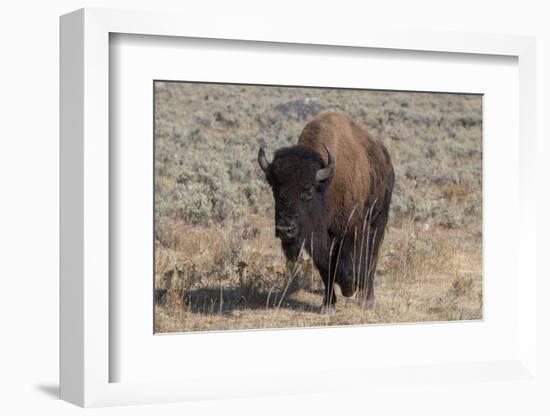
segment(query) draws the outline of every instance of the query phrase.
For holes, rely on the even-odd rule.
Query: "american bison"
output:
[[[321,114],[306,124],[296,145],[277,150],[271,163],[267,160],[263,148],[259,150],[258,161],[272,189],[275,203],[275,222],[276,236],[281,240],[282,248],[288,261],[295,262],[303,248],[309,253],[322,278],[325,289],[322,311],[334,310],[336,299],[334,284],[338,283],[344,296],[350,297],[359,289],[369,309],[374,306],[374,282],[379,249],[384,237],[394,183],[394,171],[387,149],[348,117],[340,113],[328,112]]]

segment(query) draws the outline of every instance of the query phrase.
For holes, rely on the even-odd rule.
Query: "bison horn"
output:
[[[335,162],[327,146],[323,145],[324,146],[327,153],[328,161],[327,166],[324,168],[317,171],[316,176],[316,181],[319,183],[331,178],[333,176],[335,168]]]
[[[268,161],[265,155],[263,148],[260,148],[258,156],[258,162],[263,171],[266,172],[269,168],[270,163]]]

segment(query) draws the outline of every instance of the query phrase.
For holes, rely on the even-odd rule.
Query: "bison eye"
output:
[[[301,199],[305,201],[308,201],[312,199],[313,195],[313,187],[309,187],[301,193]]]

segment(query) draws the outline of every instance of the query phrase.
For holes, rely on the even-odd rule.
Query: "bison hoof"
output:
[[[336,312],[336,308],[334,304],[326,305],[323,304],[320,309],[320,313],[324,315],[334,315]]]
[[[342,294],[345,297],[349,297],[347,298],[353,297],[356,291],[354,290],[356,289],[351,286],[342,286],[342,285],[340,286]]]
[[[356,287],[354,279],[352,275],[349,275],[344,278],[340,279],[339,279],[338,283],[340,287],[342,295],[346,297],[351,297],[355,294],[356,290]]]

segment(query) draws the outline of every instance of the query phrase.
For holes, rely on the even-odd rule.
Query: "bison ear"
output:
[[[317,186],[319,190],[324,190],[330,183],[335,171],[335,161],[331,153],[326,145],[323,145],[327,153],[327,157],[328,161],[327,166],[321,169],[316,172],[316,178]]]

